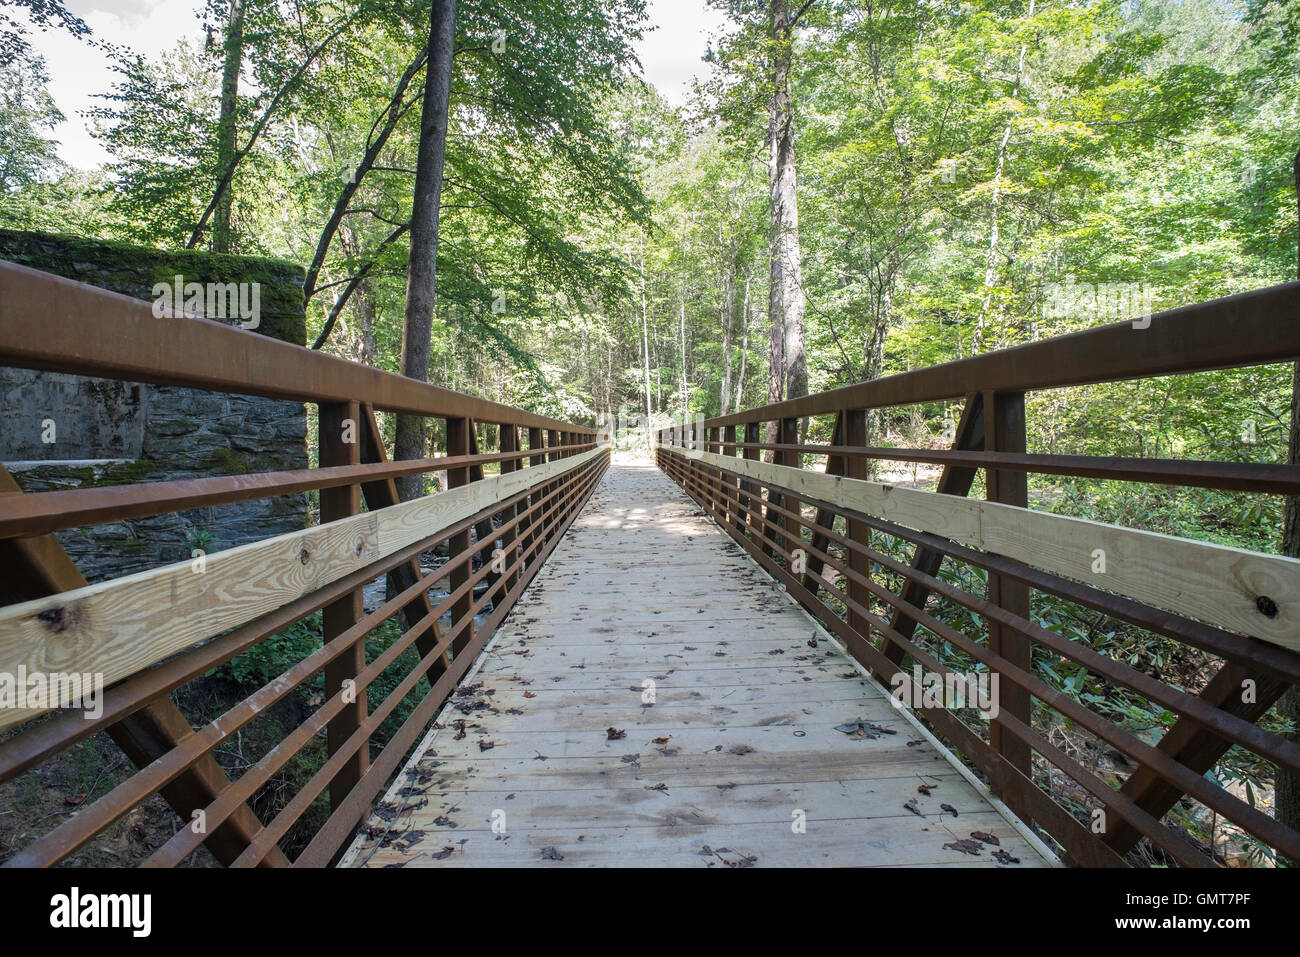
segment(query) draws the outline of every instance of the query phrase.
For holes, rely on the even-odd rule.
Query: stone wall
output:
[[[26,492],[302,468],[308,466],[305,407],[300,403],[0,367],[0,457]],[[0,258],[151,302],[155,283],[172,283],[178,274],[187,282],[259,282],[262,321],[250,332],[304,345],[303,269],[295,264],[257,258],[155,250],[90,239],[0,230]],[[308,518],[308,496],[294,495],[60,532],[58,538],[91,582],[189,558],[194,546],[212,551],[303,528]],[[158,322],[189,321],[165,317]]]

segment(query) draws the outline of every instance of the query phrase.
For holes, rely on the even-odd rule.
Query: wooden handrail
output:
[[[213,320],[189,318],[155,318],[150,303],[0,260],[0,365],[317,403],[363,401],[377,409],[441,418],[469,418],[477,421],[594,434],[595,429],[545,417],[262,336]]]
[[[845,409],[868,409],[956,399],[977,391],[1023,392],[1288,361],[1300,358],[1300,282],[1289,282],[1208,302],[1176,308],[1151,316],[1146,327],[1125,321],[754,408],[704,420],[707,429],[784,419],[836,414]]]

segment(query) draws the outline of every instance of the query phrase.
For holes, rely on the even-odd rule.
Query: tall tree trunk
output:
[[[417,161],[411,231],[411,246],[403,330],[402,374],[420,381],[428,381],[433,316],[435,309],[440,206],[447,134],[450,87],[454,49],[456,0],[432,0],[429,47]],[[427,453],[424,417],[399,414],[396,418],[394,458],[398,460],[422,458]],[[421,496],[423,489],[423,475],[398,478],[399,491],[403,501]]]
[[[723,333],[722,356],[724,369],[720,397],[720,414],[726,414],[730,403],[731,396],[733,363],[732,350],[735,313],[735,259],[729,259],[726,273],[723,278],[722,315]]]
[[[743,399],[743,395],[749,345],[750,301],[751,276],[746,276],[744,297],[742,311],[742,344],[739,371],[735,392],[733,412],[740,412]]]
[[[641,232],[640,289],[643,365],[644,376],[645,432],[647,454],[653,456],[651,417],[650,354],[648,330],[648,309],[645,270],[645,253],[644,232]]]
[[[1014,120],[1010,118],[1006,123],[999,147],[991,200],[990,238],[986,260],[986,268],[981,306],[971,345],[971,355],[979,353],[984,346],[984,333],[991,302],[993,286],[997,273],[997,260],[1000,237],[1000,225],[999,220],[1003,173]],[[1018,95],[1022,80],[1027,51],[1027,43],[1022,43],[1019,50],[1017,67],[1011,99],[1015,99]],[[1035,0],[1030,0],[1027,17],[1032,18],[1035,13]]]
[[[689,416],[690,410],[690,404],[687,389],[686,315],[686,306],[685,289],[683,288],[680,301],[679,323],[680,343],[680,362],[681,366],[680,391],[683,417]]]
[[[1277,820],[1293,830],[1300,831],[1300,776],[1279,767],[1275,783],[1275,813]],[[1300,557],[1300,496],[1286,498],[1283,544],[1283,554],[1293,557]],[[1293,366],[1293,385],[1288,452],[1288,464],[1300,464],[1300,361]],[[1287,737],[1300,744],[1300,688],[1293,687],[1284,694],[1278,705],[1279,716],[1290,720],[1293,729]],[[1293,168],[1297,206],[1297,235],[1298,239],[1297,276],[1300,277],[1300,152],[1296,153]],[[1291,861],[1292,866],[1300,867],[1300,861]]]
[[[773,323],[769,329],[769,356],[768,405],[782,400],[784,339],[782,324],[778,321]],[[772,444],[776,442],[777,434],[777,423],[773,419],[766,422],[765,443]],[[774,454],[772,450],[765,450],[764,461],[774,462]],[[772,296],[780,294],[775,292],[769,292],[769,309],[772,305]]]
[[[238,83],[242,65],[244,11],[243,0],[229,0],[229,12],[224,49],[224,61],[219,123],[217,133],[217,175],[219,184],[235,161],[237,123]],[[214,252],[227,253],[231,251],[231,227],[233,200],[233,182],[226,182],[220,189],[212,221],[212,248]]]
[[[769,125],[771,160],[770,182],[771,250],[771,275],[773,287],[769,303],[779,303],[784,337],[783,368],[786,398],[802,397],[808,392],[804,326],[806,304],[803,290],[797,195],[797,167],[794,146],[794,122],[791,95],[791,79],[795,22],[787,0],[771,0],[769,9],[773,50],[771,62],[772,94],[769,107]]]

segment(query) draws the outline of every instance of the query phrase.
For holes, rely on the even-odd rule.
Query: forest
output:
[[[215,0],[197,3],[192,34],[166,56],[150,58],[104,41],[59,0],[0,0],[0,228],[79,234],[155,247],[272,257],[302,265],[310,348],[543,414],[591,424],[603,415],[644,416],[655,430],[694,416],[711,417],[1120,321],[1296,279],[1300,162],[1300,5],[1284,0],[707,0],[726,23],[714,36],[686,38],[705,59],[687,102],[677,106],[643,78],[636,47],[652,28],[644,0],[460,0],[440,22],[427,0]],[[1032,393],[1028,398],[1028,452],[1294,464],[1296,371],[1288,364]],[[1260,551],[1300,555],[1300,515],[1283,497],[1034,474],[1029,487],[1034,507]],[[92,171],[70,168],[57,157],[59,112],[31,29],[63,31],[111,58],[115,79],[89,117],[109,160]],[[891,409],[868,416],[868,444],[946,449],[960,408],[939,404]],[[1035,609],[1050,628],[1126,657],[1160,653],[1120,632],[1103,634],[1065,606]],[[397,458],[418,457],[434,438],[384,418]],[[1105,706],[1138,729],[1159,728],[1169,715],[1125,699]],[[1272,770],[1226,760],[1221,774],[1247,788],[1272,787]],[[938,470],[876,462],[872,473],[930,488]],[[1266,723],[1294,735],[1295,690]],[[1082,670],[1047,676],[1071,694],[1089,695]],[[831,420],[805,421],[808,442],[831,442]],[[417,300],[432,313],[432,326],[412,328]],[[1257,864],[1271,853],[1254,843],[1242,851]],[[442,129],[431,96],[446,102]]]

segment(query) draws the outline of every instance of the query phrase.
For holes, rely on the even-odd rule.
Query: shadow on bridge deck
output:
[[[644,866],[1043,866],[1050,854],[908,716],[895,708],[855,662],[656,467],[616,464],[413,755],[342,861],[342,866],[607,865]],[[869,736],[853,737],[836,728],[861,719]]]

